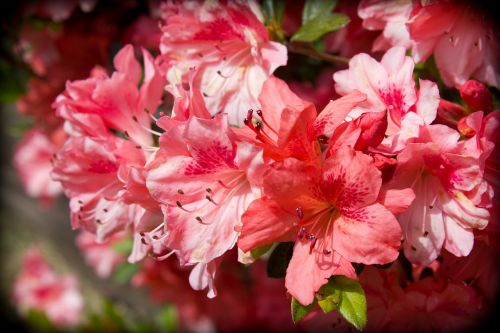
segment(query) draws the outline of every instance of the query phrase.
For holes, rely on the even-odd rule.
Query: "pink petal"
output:
[[[356,275],[353,268],[349,262],[344,259],[338,254],[333,252],[327,256],[314,251],[310,254],[310,244],[299,241],[295,243],[292,259],[288,266],[285,281],[285,285],[289,293],[298,300],[301,305],[308,305],[313,302],[315,294],[319,288],[328,282],[328,278],[333,275],[343,275],[355,279]]]
[[[447,250],[453,254],[458,257],[467,256],[471,251],[473,247],[474,241],[474,235],[472,230],[464,228],[453,220],[453,219],[447,216],[444,218],[444,222],[446,237],[444,246]]]
[[[333,248],[343,256],[347,261],[369,264],[383,264],[394,261],[397,257],[401,238],[401,228],[392,213],[380,204],[377,203],[366,207],[343,214],[334,221],[333,242]]]

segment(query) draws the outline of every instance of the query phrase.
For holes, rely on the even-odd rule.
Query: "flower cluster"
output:
[[[480,11],[465,4],[443,1],[425,5],[411,0],[399,2],[362,0],[357,8],[344,4],[344,11],[358,16],[342,35],[327,36],[328,49],[343,53],[337,42],[351,43],[352,34],[366,34],[361,43],[345,51],[365,50],[352,56],[344,67],[336,66],[325,84],[336,87],[324,104],[325,92],[303,94],[306,88],[279,78],[279,70],[287,70],[287,48],[279,37],[284,32],[271,24],[256,1],[168,1],[161,5],[159,55],[127,43],[113,58],[113,72],[95,66],[88,78],[67,81],[63,90],[53,101],[55,129],[48,135],[34,131],[25,138],[15,159],[31,194],[51,198],[62,188],[69,200],[72,227],[84,230],[77,241],[100,276],[107,276],[123,258],[110,251],[108,244],[127,238],[134,239],[128,262],[135,263],[149,256],[135,282],[154,286],[183,278],[196,290],[205,290],[211,299],[225,286],[216,279],[229,254],[238,251],[238,261],[249,265],[265,252],[274,254],[286,244],[290,247],[284,264],[286,292],[303,308],[317,304],[324,310],[325,291],[340,275],[363,286],[368,302],[369,329],[397,331],[405,325],[407,313],[417,310],[432,313],[431,320],[421,320],[425,328],[440,329],[440,315],[480,303],[475,289],[458,283],[466,279],[485,279],[470,256],[499,250],[492,216],[498,216],[498,161],[496,155],[500,114],[486,85],[500,87],[496,40],[488,21],[479,19]],[[423,62],[432,57],[441,79],[424,75]],[[462,104],[440,97],[440,91],[458,90]],[[498,290],[486,281],[477,287],[487,295]],[[37,171],[23,171],[22,164],[41,163]],[[156,277],[164,268],[168,273],[166,282]],[[168,300],[179,298],[170,289],[165,292]],[[463,321],[471,320],[476,310],[471,310]],[[395,262],[387,272],[379,267]],[[302,49],[300,44],[290,45],[290,50]],[[303,324],[314,330],[311,319]],[[52,180],[42,177],[50,170]],[[437,280],[424,277],[429,271]],[[359,328],[365,325],[348,320]]]

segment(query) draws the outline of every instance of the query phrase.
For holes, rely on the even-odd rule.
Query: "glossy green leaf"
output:
[[[343,276],[336,276],[331,279],[331,284],[333,288],[339,291],[341,295],[338,309],[340,313],[345,319],[359,330],[363,330],[366,324],[367,318],[366,312],[367,312],[366,298],[363,290],[359,282],[360,281],[353,280]]]
[[[325,285],[321,287],[316,296],[318,300],[318,304],[324,313],[328,313],[338,309],[342,299],[342,294],[340,290],[339,290],[329,282]]]
[[[305,306],[301,304],[293,297],[292,296],[291,305],[291,309],[292,319],[294,323],[296,323],[302,319],[302,318],[313,310],[315,305],[316,305],[316,301],[315,301],[311,304],[307,306]]]
[[[350,22],[349,17],[343,14],[335,13],[324,13],[320,15],[302,25],[296,33],[292,36],[291,40],[294,41],[309,42],[313,42],[317,40],[326,34],[340,29]]]
[[[303,24],[325,13],[331,13],[337,4],[338,0],[306,0],[304,4],[302,15],[302,22]]]
[[[262,9],[266,22],[269,22],[274,21],[280,24],[280,26],[283,18],[285,7],[285,1],[283,0],[264,0],[262,4]]]

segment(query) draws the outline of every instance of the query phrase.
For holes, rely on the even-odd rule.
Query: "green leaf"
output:
[[[282,21],[284,13],[285,7],[285,1],[283,0],[264,0],[262,4],[262,8],[263,12],[266,22],[270,23],[268,22],[274,21],[280,25]]]
[[[293,249],[294,243],[292,242],[288,242],[286,243],[279,243],[274,250],[271,255],[268,261],[267,268],[267,275],[272,278],[281,278],[285,277],[288,265],[293,253]]]
[[[307,306],[305,306],[301,304],[293,297],[292,296],[291,305],[291,309],[292,319],[294,323],[296,323],[301,320],[304,316],[311,312],[316,304],[316,300],[311,304]]]
[[[337,4],[338,0],[306,0],[304,6],[302,14],[302,22],[303,24],[325,13],[331,13]]]
[[[340,303],[338,308],[340,313],[345,319],[359,330],[363,330],[366,324],[367,318],[366,314],[367,310],[366,299],[364,292],[359,282],[348,278],[344,276],[334,276],[329,283],[335,289],[339,291],[341,295],[340,299]]]
[[[132,250],[133,246],[133,241],[131,238],[127,238],[127,239],[122,240],[113,244],[112,247],[112,248],[115,252],[128,255]]]
[[[37,332],[49,333],[50,332],[56,332],[56,328],[55,327],[50,320],[49,320],[44,312],[34,309],[30,309],[27,314],[27,318],[30,324],[35,328]]]
[[[328,313],[338,309],[342,299],[342,292],[330,283],[323,285],[317,293],[316,297],[318,300],[318,304],[324,313]]]
[[[337,13],[324,13],[320,15],[302,25],[296,33],[292,36],[291,40],[294,41],[309,42],[313,42],[317,40],[327,33],[335,31],[340,29],[350,22],[349,17],[343,14]]]
[[[158,316],[158,321],[162,329],[162,332],[169,333],[177,332],[178,331],[178,327],[177,323],[178,319],[178,314],[176,308],[173,306],[166,306],[164,307],[163,307]]]
[[[117,267],[113,275],[113,280],[117,282],[118,283],[128,283],[134,275],[138,272],[139,268],[140,267],[136,264],[124,263]]]
[[[273,244],[268,244],[251,250],[250,252],[253,258],[256,259],[260,258],[261,257],[265,254],[272,248]]]

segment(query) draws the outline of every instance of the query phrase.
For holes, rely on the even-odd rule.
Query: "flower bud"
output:
[[[460,95],[467,105],[473,109],[487,112],[492,110],[492,96],[488,89],[481,83],[475,80],[469,80],[460,87]]]

